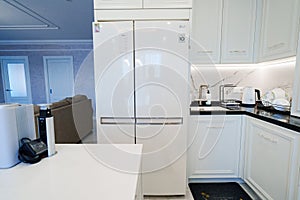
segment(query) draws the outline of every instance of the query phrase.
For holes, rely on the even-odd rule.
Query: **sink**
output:
[[[201,106],[199,107],[190,107],[190,110],[193,111],[228,111],[229,109],[218,106]]]

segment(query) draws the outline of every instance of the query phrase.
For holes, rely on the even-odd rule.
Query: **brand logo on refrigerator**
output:
[[[178,42],[181,43],[185,43],[186,42],[186,38],[185,34],[179,34],[178,38]]]
[[[94,31],[95,33],[100,32],[100,27],[101,29],[100,23],[94,23]]]

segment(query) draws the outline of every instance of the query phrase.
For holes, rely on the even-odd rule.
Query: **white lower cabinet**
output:
[[[298,133],[279,126],[256,119],[250,117],[246,117],[245,132],[246,136],[245,141],[245,171],[244,178],[246,182],[261,198],[270,200],[274,199],[279,200],[292,200],[297,199],[297,191],[299,175],[299,138]]]
[[[196,115],[190,117],[189,135],[189,139],[188,143],[189,147],[188,152],[188,178],[235,178],[239,177],[239,169],[241,137],[241,116],[235,115],[228,116],[222,115],[208,115],[204,116]]]

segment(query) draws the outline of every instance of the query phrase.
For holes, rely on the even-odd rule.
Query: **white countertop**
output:
[[[57,154],[51,157],[43,159],[41,162],[31,165],[22,163],[12,168],[0,170],[0,199],[7,200],[91,200],[95,199],[112,200],[134,200],[138,181],[141,161],[142,145],[118,145],[68,144],[66,145],[56,145]]]

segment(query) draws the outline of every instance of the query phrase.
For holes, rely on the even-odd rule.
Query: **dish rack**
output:
[[[257,108],[262,109],[266,111],[272,112],[275,113],[286,114],[290,114],[290,106],[279,105],[277,104],[273,104],[270,102],[266,101],[262,101],[262,102],[257,104]]]

